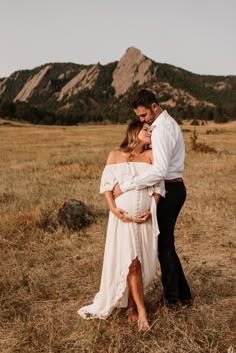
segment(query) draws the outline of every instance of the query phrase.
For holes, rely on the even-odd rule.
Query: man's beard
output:
[[[151,113],[149,125],[151,125],[155,120],[155,113],[151,107]]]

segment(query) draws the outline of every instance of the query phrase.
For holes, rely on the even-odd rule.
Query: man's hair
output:
[[[146,108],[151,108],[151,105],[154,103],[158,104],[157,98],[156,98],[155,94],[148,90],[144,89],[142,89],[134,96],[131,103],[131,107],[136,110],[138,106],[142,106]]]

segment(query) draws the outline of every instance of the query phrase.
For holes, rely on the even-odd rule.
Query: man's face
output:
[[[139,118],[141,122],[145,122],[150,125],[151,125],[156,118],[155,110],[155,106],[154,108],[152,104],[152,106],[151,108],[147,108],[143,106],[139,106],[135,109],[134,110],[135,113]]]

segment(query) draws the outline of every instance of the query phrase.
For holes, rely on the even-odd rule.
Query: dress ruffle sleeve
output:
[[[164,180],[161,180],[160,182],[150,187],[148,187],[149,193],[149,195],[152,195],[154,193],[160,194],[164,198],[166,193]]]
[[[106,165],[104,169],[101,177],[100,188],[100,193],[104,193],[106,191],[112,191],[113,189],[113,188],[117,182],[117,180],[114,174],[114,165]]]

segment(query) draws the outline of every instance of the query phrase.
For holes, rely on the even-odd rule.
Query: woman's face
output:
[[[144,145],[148,145],[151,144],[151,131],[150,126],[146,123],[144,123],[144,124],[138,135],[138,138],[140,142]]]

